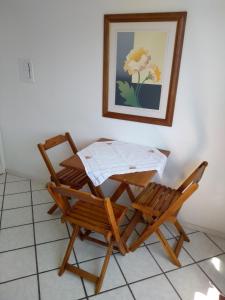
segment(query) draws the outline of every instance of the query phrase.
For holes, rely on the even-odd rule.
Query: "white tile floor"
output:
[[[91,283],[67,272],[61,277],[56,274],[65,251],[70,231],[68,227],[60,222],[60,213],[58,212],[50,216],[46,213],[53,201],[45,189],[45,185],[8,174],[0,176],[0,220],[1,224],[0,239],[0,300],[7,300],[71,300],[81,299],[112,300],[129,300],[133,299],[140,300],[174,300],[178,299],[197,300],[219,300],[219,293],[225,294],[225,239],[186,229],[191,242],[185,243],[180,255],[182,267],[178,268],[169,261],[156,237],[152,236],[136,251],[123,256],[115,252],[111,258],[100,295],[94,295],[94,288]],[[105,254],[105,249],[87,241],[82,242],[78,240],[70,259],[71,264],[77,264],[91,272],[98,272]],[[162,230],[172,246],[175,241],[176,233],[171,226],[162,226]],[[140,225],[131,237],[130,241],[138,236],[142,229]],[[128,220],[122,224],[127,224]]]

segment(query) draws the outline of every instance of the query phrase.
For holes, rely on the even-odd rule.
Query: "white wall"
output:
[[[99,137],[107,137],[165,148],[171,151],[164,180],[165,183],[178,183],[203,159],[209,161],[209,166],[198,191],[183,208],[181,215],[185,221],[225,233],[225,164],[224,160],[225,146],[224,136],[225,90],[224,76],[225,64],[225,0],[135,0],[47,0],[43,1],[29,0],[1,0],[0,7],[0,85],[0,123],[3,133],[7,169],[34,178],[46,180],[47,173],[36,147],[37,143],[48,137],[69,130],[80,147]],[[150,12],[163,11],[180,11],[185,9],[188,13],[173,128],[104,118],[101,116],[102,94],[103,16],[106,13]],[[31,58],[34,66],[35,84],[19,82],[17,58]]]

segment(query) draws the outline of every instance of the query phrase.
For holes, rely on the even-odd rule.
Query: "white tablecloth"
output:
[[[117,141],[107,141],[103,142],[96,142],[90,145],[77,153],[81,160],[85,168],[87,174],[95,186],[102,184],[106,179],[113,175],[118,174],[122,174],[146,171],[153,170],[157,170],[159,176],[162,176],[167,159],[165,155],[157,149],[146,146],[138,145],[132,143],[128,143]]]

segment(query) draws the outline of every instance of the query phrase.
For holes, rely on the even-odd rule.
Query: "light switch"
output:
[[[20,57],[19,62],[19,76],[21,81],[23,82],[32,83],[34,82],[34,78],[33,65],[30,59],[21,59]]]

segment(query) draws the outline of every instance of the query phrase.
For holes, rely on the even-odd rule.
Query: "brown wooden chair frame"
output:
[[[46,140],[44,143],[40,143],[39,142],[38,147],[47,167],[50,173],[51,177],[51,181],[53,181],[58,187],[62,184],[59,179],[55,170],[47,154],[47,150],[48,150],[54,147],[63,143],[68,142],[70,146],[73,153],[76,154],[77,152],[77,148],[69,132],[67,132],[63,135],[61,134]],[[86,181],[83,185],[87,183],[92,193],[96,194],[96,192],[92,184],[88,178],[88,176]],[[51,214],[58,208],[57,204],[55,204],[49,209],[48,213]]]
[[[91,194],[73,189],[63,186],[56,186],[52,183],[48,183],[48,190],[63,213],[62,220],[69,223],[73,226],[73,231],[61,266],[58,274],[60,276],[67,270],[74,273],[79,276],[95,283],[96,285],[95,292],[97,293],[100,291],[109,261],[114,246],[116,244],[121,254],[125,255],[127,251],[127,247],[123,242],[121,238],[118,224],[126,214],[127,208],[124,206],[116,204],[112,204],[109,198],[102,199]],[[107,251],[99,277],[84,270],[74,266],[68,263],[69,258],[74,244],[77,237],[81,232],[81,228],[83,228],[89,232],[93,231],[102,234],[104,237],[106,242],[100,242],[107,247]],[[92,213],[88,216],[88,211],[83,209],[80,216],[75,204],[73,208],[67,200],[70,197],[78,199],[77,203],[85,203],[93,207]],[[95,211],[94,207],[101,208],[104,213],[104,226],[102,227],[98,221],[101,219],[100,212]],[[122,212],[118,220],[116,219],[114,211],[115,208],[119,208]],[[87,221],[84,223],[84,215]],[[82,238],[86,236],[81,234]],[[96,241],[96,239],[92,239],[90,240]]]
[[[170,194],[157,192],[151,199],[150,205],[144,204],[142,200],[146,199],[147,189],[143,191],[132,206],[137,210],[137,211],[124,233],[123,240],[126,241],[132,228],[144,217],[148,222],[137,240],[135,240],[128,250],[135,251],[151,234],[156,233],[163,247],[173,263],[180,267],[181,265],[178,257],[184,241],[190,241],[186,233],[177,219],[177,214],[186,200],[197,190],[199,186],[198,184],[208,163],[205,160],[179,187],[176,191],[158,184],[160,189],[169,190]],[[173,224],[180,235],[174,249],[170,245],[159,228],[165,221],[167,221]],[[161,203],[162,211],[159,207],[159,200]]]

